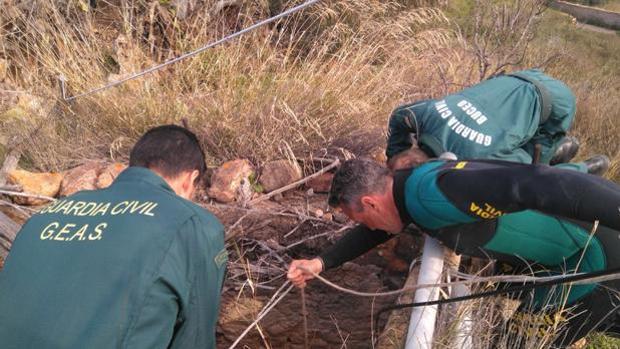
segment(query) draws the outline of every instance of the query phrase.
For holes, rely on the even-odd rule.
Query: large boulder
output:
[[[260,183],[265,192],[269,192],[301,179],[302,175],[302,172],[298,164],[287,160],[278,160],[274,161],[268,162],[262,168],[260,179]]]
[[[228,203],[235,201],[238,197],[241,187],[243,183],[249,183],[249,177],[254,174],[254,169],[251,163],[246,159],[238,159],[226,162],[221,166],[215,170],[211,178],[211,186],[208,190],[207,194],[219,202]]]
[[[35,173],[23,170],[15,170],[8,173],[8,177],[7,178],[10,183],[18,185],[22,188],[24,193],[53,197],[57,195],[59,191],[63,177],[60,173]],[[12,199],[17,203],[23,205],[41,205],[49,202],[49,200],[26,197],[19,197],[17,196]]]
[[[118,162],[110,164],[102,170],[98,177],[96,182],[96,186],[99,190],[107,187],[112,184],[112,183],[120,173],[126,169],[127,165]]]
[[[68,196],[80,191],[87,190],[93,190],[97,189],[97,183],[99,175],[106,167],[104,162],[90,161],[68,171],[67,171],[61,185],[60,196]]]

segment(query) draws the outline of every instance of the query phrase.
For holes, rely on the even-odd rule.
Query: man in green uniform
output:
[[[531,164],[535,158],[539,163],[552,164],[567,162],[576,154],[578,147],[576,139],[565,136],[575,117],[575,97],[565,84],[544,74],[540,70],[531,69],[494,77],[463,90],[439,99],[423,100],[401,106],[394,110],[389,120],[386,154],[392,163],[403,157],[411,147],[418,147],[430,157],[438,157],[445,152],[455,153],[460,159],[496,159]],[[609,159],[603,155],[585,161],[583,171],[600,174],[609,167]]]
[[[535,270],[539,267],[547,272],[588,272],[620,267],[620,258],[617,252],[620,247],[620,187],[599,177],[578,172],[541,165],[529,165],[493,160],[453,161],[430,161],[416,168],[392,172],[376,163],[362,160],[351,160],[344,163],[333,179],[329,200],[331,206],[339,208],[360,225],[350,231],[332,247],[314,259],[292,261],[287,277],[302,288],[313,275],[302,268],[317,272],[335,267],[364,253],[402,231],[405,226],[413,224],[457,252],[466,255],[493,258],[515,269]],[[558,305],[565,299],[567,305],[577,307],[564,332],[555,344],[566,345],[580,338],[593,329],[617,331],[618,326],[616,293],[620,288],[618,280],[594,284],[555,289],[537,289],[530,301],[536,312],[548,305]],[[602,224],[590,240],[590,228],[596,219]]]
[[[0,347],[7,348],[215,348],[215,329],[227,256],[224,246],[223,227],[213,215],[190,201],[199,180],[206,170],[203,152],[195,135],[182,127],[169,125],[150,129],[135,145],[130,154],[130,167],[120,174],[109,188],[93,191],[83,191],[53,203],[27,221],[17,236],[0,277]]]

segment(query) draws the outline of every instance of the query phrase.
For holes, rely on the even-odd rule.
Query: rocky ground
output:
[[[305,181],[303,177],[330,164],[325,159],[314,162],[311,168],[300,162],[280,160],[264,164],[258,171],[248,160],[238,159],[226,163],[211,172],[207,189],[199,193],[199,202],[218,217],[227,227],[227,245],[230,257],[227,279],[224,286],[221,315],[218,330],[218,347],[228,347],[253,320],[278,287],[284,283],[287,265],[292,259],[313,257],[340,237],[352,223],[341,213],[332,212],[325,202],[333,173],[327,172]],[[371,339],[371,314],[383,306],[394,303],[394,297],[372,299],[356,297],[336,291],[318,281],[314,281],[306,288],[306,300],[309,342],[312,348],[367,348]],[[3,198],[1,209],[11,221],[21,225],[29,215],[53,198],[68,196],[78,191],[106,188],[127,165],[100,161],[89,161],[62,173],[35,173],[19,169],[8,172],[7,179],[8,195]],[[356,261],[325,273],[327,278],[344,287],[371,292],[402,287],[406,277],[408,266],[414,254],[414,238],[403,237],[369,253]],[[254,348],[270,346],[274,348],[304,347],[304,328],[300,292],[296,288],[259,323],[261,331],[251,330],[238,347]],[[274,196],[276,190],[296,182],[306,182]],[[0,234],[0,240],[10,240]],[[17,196],[11,192],[28,195]]]
[[[302,190],[286,194],[279,202],[270,202],[260,208],[265,210],[246,217],[242,228],[244,235],[236,239],[237,246],[231,249],[229,272],[224,293],[222,314],[218,331],[218,346],[228,347],[249,324],[278,287],[285,281],[283,276],[287,262],[292,258],[311,258],[338,238],[348,223],[329,211],[319,218],[313,212],[325,210],[326,195],[322,194],[309,195]],[[372,299],[352,296],[335,290],[318,281],[312,281],[306,289],[306,300],[309,342],[312,348],[368,348],[371,337],[371,314],[381,307],[394,303],[394,297]],[[342,267],[325,273],[325,277],[344,287],[371,292],[402,287],[406,277],[408,264],[413,254],[413,238],[408,237],[389,243],[357,260]],[[266,340],[274,348],[302,348],[304,341],[303,319],[300,292],[294,289],[261,323],[264,341],[258,331],[253,331],[240,343],[252,348],[263,347]],[[248,211],[233,213],[234,209],[213,207],[213,211],[230,227]],[[246,262],[253,271],[249,273],[239,266]],[[295,212],[292,216],[277,216],[278,212],[286,213]],[[248,274],[252,275],[254,286],[248,284]],[[284,261],[279,261],[275,254],[280,255]],[[320,238],[306,240],[316,235]]]

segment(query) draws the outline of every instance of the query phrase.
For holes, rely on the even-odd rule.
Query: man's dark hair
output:
[[[384,191],[390,177],[391,173],[388,169],[373,161],[360,159],[355,159],[344,162],[333,178],[329,195],[328,202],[330,206],[335,207],[343,206],[359,208],[360,204],[359,200],[364,195],[380,193]]]
[[[178,176],[180,172],[198,170],[200,180],[206,172],[205,156],[196,135],[187,129],[176,125],[163,125],[148,130],[136,143],[130,153],[129,166],[142,167],[157,170],[161,175],[171,178]]]

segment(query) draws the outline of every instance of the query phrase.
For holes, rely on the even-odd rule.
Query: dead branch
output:
[[[225,241],[227,241],[231,239],[237,235],[239,233],[234,233],[233,231],[250,213],[251,212],[247,212],[242,216],[233,224],[226,230],[225,235]]]
[[[26,193],[13,191],[5,190],[0,190],[0,194],[2,194],[10,196],[16,196],[32,198],[39,199],[47,200],[53,202],[57,200],[57,199],[47,196],[35,194]]]
[[[0,190],[6,190],[16,192],[22,192],[23,190],[21,186],[19,185],[14,185],[8,184],[6,185],[2,185],[0,186]]]
[[[284,211],[280,212],[256,208],[249,208],[231,205],[216,203],[212,203],[210,204],[203,204],[203,206],[208,208],[208,206],[219,207],[254,212],[269,215],[287,217],[301,219],[308,221],[316,221],[337,226],[344,226],[344,224],[332,221],[328,221],[317,217],[314,217],[298,213],[286,213],[291,210],[285,209]]]
[[[319,176],[325,173],[339,165],[340,163],[339,159],[336,159],[329,165],[317,172],[300,180],[273,191],[267,194],[250,201],[248,204],[252,205],[257,203],[268,199],[276,195],[297,187],[298,186],[303,184],[314,178]]]
[[[21,206],[5,200],[0,200],[0,205],[8,206],[13,208],[28,218],[33,214],[31,213],[35,213],[38,211],[31,208],[23,206]]]
[[[347,229],[349,229],[353,226],[345,226],[337,230],[333,230],[319,234],[311,236],[291,244],[283,248],[281,251],[285,251],[291,248],[299,245],[311,240],[325,236],[339,233]]]
[[[291,230],[283,236],[283,238],[287,238],[288,237],[298,230],[306,221],[305,219],[304,219]]]

